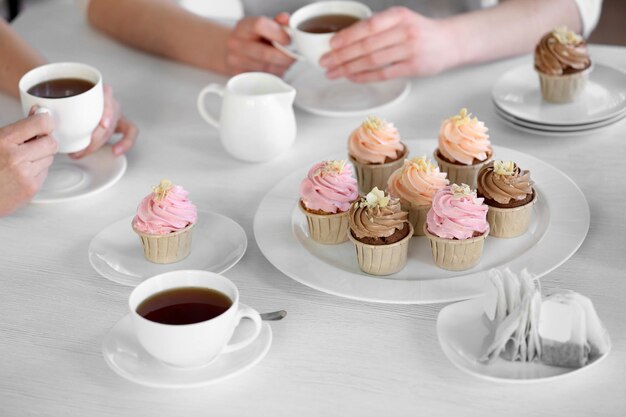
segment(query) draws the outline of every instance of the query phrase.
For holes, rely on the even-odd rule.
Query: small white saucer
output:
[[[238,375],[250,369],[262,360],[269,350],[272,340],[272,334],[271,327],[263,321],[261,331],[257,339],[242,349],[221,355],[208,365],[198,368],[189,369],[172,367],[161,362],[146,352],[136,338],[133,332],[131,318],[128,314],[114,325],[103,340],[102,350],[105,361],[114,372],[126,379],[141,385],[160,388],[193,388],[213,384]],[[233,337],[236,340],[243,337],[254,329],[250,320],[242,320]]]
[[[74,161],[65,154],[59,154],[55,155],[53,164],[49,168],[47,177],[42,187],[32,200],[33,203],[49,203],[62,202],[87,197],[111,187],[121,179],[127,168],[127,161],[125,155],[115,156],[112,151],[111,146],[106,145],[87,157]]]
[[[295,105],[301,109],[317,115],[334,117],[366,115],[377,111],[382,107],[401,100],[409,94],[410,84],[407,79],[396,79],[373,83],[360,84],[351,82],[345,79],[331,80],[326,78],[324,72],[306,63],[296,63],[285,76],[285,80],[296,89]]]
[[[437,331],[439,342],[446,357],[459,369],[469,374],[485,379],[499,382],[518,383],[526,383],[544,381],[549,381],[559,378],[576,375],[589,370],[599,363],[607,356],[609,352],[597,358],[585,366],[578,369],[550,366],[539,363],[527,363],[507,361],[499,357],[488,364],[479,363],[477,359],[483,355],[489,344],[490,324],[483,312],[483,302],[482,298],[478,298],[449,305],[441,310],[437,319]]]
[[[216,213],[199,210],[197,222],[193,229],[192,246],[190,254],[187,258],[175,263],[167,264],[156,264],[145,259],[140,239],[131,228],[132,216],[118,221],[105,228],[92,239],[88,251],[89,259],[92,266],[96,271],[109,280],[125,285],[136,286],[148,277],[173,270],[186,269],[200,269],[222,274],[236,264],[243,256],[247,247],[247,236],[239,224],[227,217]]]

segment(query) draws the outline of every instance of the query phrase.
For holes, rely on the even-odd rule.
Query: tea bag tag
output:
[[[561,303],[557,301],[546,300],[541,303],[541,307],[539,321],[539,334],[541,338],[564,343],[571,339],[574,322],[574,313],[571,305]]]

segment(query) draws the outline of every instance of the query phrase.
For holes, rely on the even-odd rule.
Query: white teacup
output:
[[[198,270],[180,270],[157,275],[144,281],[133,290],[129,298],[129,307],[134,330],[138,340],[145,350],[160,361],[169,365],[180,367],[199,367],[209,363],[221,354],[241,349],[254,341],[261,331],[262,323],[258,312],[250,307],[240,305],[238,289],[233,282],[222,276],[211,272]],[[223,314],[208,320],[191,324],[164,324],[146,319],[138,313],[137,309],[143,301],[156,294],[173,289],[191,287],[209,288],[223,293],[232,301],[232,305]],[[254,332],[239,342],[229,343],[236,327],[243,318],[250,318],[255,326]]]
[[[35,105],[39,107],[38,111],[48,113],[53,117],[55,126],[53,136],[58,142],[58,152],[63,153],[70,153],[79,151],[87,147],[90,143],[92,133],[102,118],[104,102],[102,77],[99,71],[92,67],[81,63],[52,63],[35,68],[25,74],[19,81],[20,96],[24,115],[28,115],[31,108]],[[62,98],[43,98],[27,93],[30,88],[42,82],[65,78],[76,78],[86,80],[94,84],[92,88],[80,94]]]
[[[330,40],[336,33],[309,33],[298,29],[299,25],[306,20],[319,16],[336,14],[353,16],[361,20],[369,18],[373,12],[364,4],[354,1],[324,1],[309,4],[299,9],[291,15],[287,29],[295,44],[296,51],[287,48],[273,41],[273,46],[290,56],[299,60],[306,60],[320,68],[319,63],[321,56],[330,51]]]

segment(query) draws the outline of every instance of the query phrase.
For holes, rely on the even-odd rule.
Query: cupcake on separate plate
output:
[[[362,271],[374,275],[388,275],[399,271],[405,267],[407,260],[408,246],[413,233],[412,227],[408,220],[408,212],[402,211],[399,199],[390,197],[377,188],[373,190],[352,205],[349,215],[349,223],[350,227],[349,238],[355,244],[358,263]]]
[[[137,213],[132,222],[132,228],[140,237],[143,247],[145,258],[151,262],[164,264],[177,262],[187,257],[190,253],[193,227],[197,219],[197,208],[188,198],[188,192],[180,186],[174,185],[168,180],[164,179],[154,188],[152,193],[148,195],[142,200],[137,208]]]
[[[479,197],[483,197],[485,202],[489,207],[487,217],[490,227],[490,236],[507,238],[519,236],[527,230],[531,220],[533,208],[538,196],[532,186],[533,183],[530,178],[530,171],[522,170],[512,161],[505,162],[497,160],[490,163],[481,169],[478,175],[478,182],[477,193]]]
[[[579,35],[562,26],[544,35],[536,46],[534,54],[534,67],[539,76],[541,91],[544,100],[554,103],[566,103],[574,101],[585,88],[592,65],[584,39]]]
[[[464,107],[458,114],[443,121],[438,136],[438,148],[434,151],[434,156],[441,170],[448,174],[448,179],[451,183],[462,184],[468,184],[470,188],[475,189],[477,174],[482,167],[487,164],[493,155],[493,152],[485,124],[474,117]]]
[[[310,237],[317,242],[325,244],[338,244],[348,240],[348,212],[353,202],[359,198],[357,182],[353,176],[352,165],[343,159],[338,161],[326,161],[315,164],[309,171],[306,178],[300,184],[300,199],[299,206],[302,212],[306,215]]]
[[[432,206],[427,215],[424,232],[430,241],[433,258],[437,266],[449,270],[464,270],[475,266],[480,260],[483,249],[484,241],[489,232],[489,225],[486,219],[488,207],[483,203],[483,199],[476,196],[476,192],[471,190],[467,184],[458,185],[453,184],[440,189],[434,196]]]
[[[387,122],[377,117],[370,117],[351,133],[348,143],[349,158],[355,167],[360,191],[365,194],[375,187],[385,190],[389,176],[397,169],[402,166],[404,160],[408,154],[408,148],[401,141],[399,133],[392,123]]]
[[[403,167],[397,170],[390,176],[387,189],[391,196],[400,198],[401,206],[403,210],[408,212],[408,218],[414,229],[414,235],[424,235],[423,226],[426,219],[426,215],[430,208],[434,194],[440,189],[448,185],[445,172],[440,172],[439,167],[434,164],[425,155],[418,158],[414,158],[410,160],[405,160]]]

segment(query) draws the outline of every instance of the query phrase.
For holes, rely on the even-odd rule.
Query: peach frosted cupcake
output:
[[[413,233],[413,229],[407,218],[407,212],[402,210],[399,199],[390,197],[377,188],[373,190],[352,205],[349,215],[349,221],[350,231],[348,236],[355,245],[358,263],[361,270],[371,275],[388,275],[399,271],[405,267],[407,260],[408,246]]]
[[[418,158],[414,158],[410,160],[405,160],[403,167],[397,170],[389,177],[387,190],[391,196],[400,198],[401,206],[403,210],[408,212],[409,221],[412,225],[414,230],[414,235],[424,235],[423,226],[426,219],[426,215],[431,206],[434,194],[440,189],[446,186],[449,182],[446,178],[446,172],[440,172],[438,167],[429,159],[428,160],[425,155]]]
[[[449,270],[464,270],[475,266],[480,260],[483,249],[484,241],[489,232],[489,225],[486,219],[488,208],[483,202],[483,198],[478,198],[475,191],[470,190],[469,186],[465,184],[459,185],[453,184],[439,190],[435,195],[424,226],[424,232],[430,241],[433,258],[437,266]]]
[[[536,46],[534,54],[534,67],[539,76],[542,96],[545,101],[556,103],[565,103],[574,101],[579,94],[583,91],[586,85],[592,65],[584,39],[579,35],[562,26],[544,35]]]
[[[387,122],[379,118],[371,116],[351,133],[348,142],[349,159],[355,166],[360,192],[365,193],[376,187],[382,190],[386,188],[388,179],[392,172],[401,167],[404,159],[408,154],[408,148],[401,142],[399,133],[392,123]]]
[[[357,181],[353,176],[352,165],[344,160],[338,161],[326,161],[315,164],[309,171],[306,178],[300,184],[300,201],[299,206],[302,212],[306,215],[309,232],[312,239],[322,244],[338,244],[348,240],[348,212],[353,202],[358,198]]]
[[[164,179],[154,188],[152,193],[146,196],[139,204],[136,215],[132,221],[132,228],[140,237],[146,259],[152,262],[165,264],[179,261],[187,257],[190,253],[193,227],[197,219],[197,210],[195,206],[188,198],[188,192],[180,186],[174,185],[168,180]]]
[[[476,179],[478,171],[489,162],[493,153],[486,126],[463,107],[458,114],[443,121],[438,136],[438,148],[434,151],[434,156],[441,170],[448,174],[448,179],[451,183],[462,184],[468,184],[472,189],[476,189]]]
[[[496,160],[483,167],[478,175],[478,185],[477,190],[478,196],[483,197],[485,202],[489,207],[487,217],[490,227],[490,235],[496,237],[515,237],[524,233],[528,228],[532,214],[532,208],[536,201],[537,196],[532,184],[529,170],[521,170],[512,160],[507,162]]]

